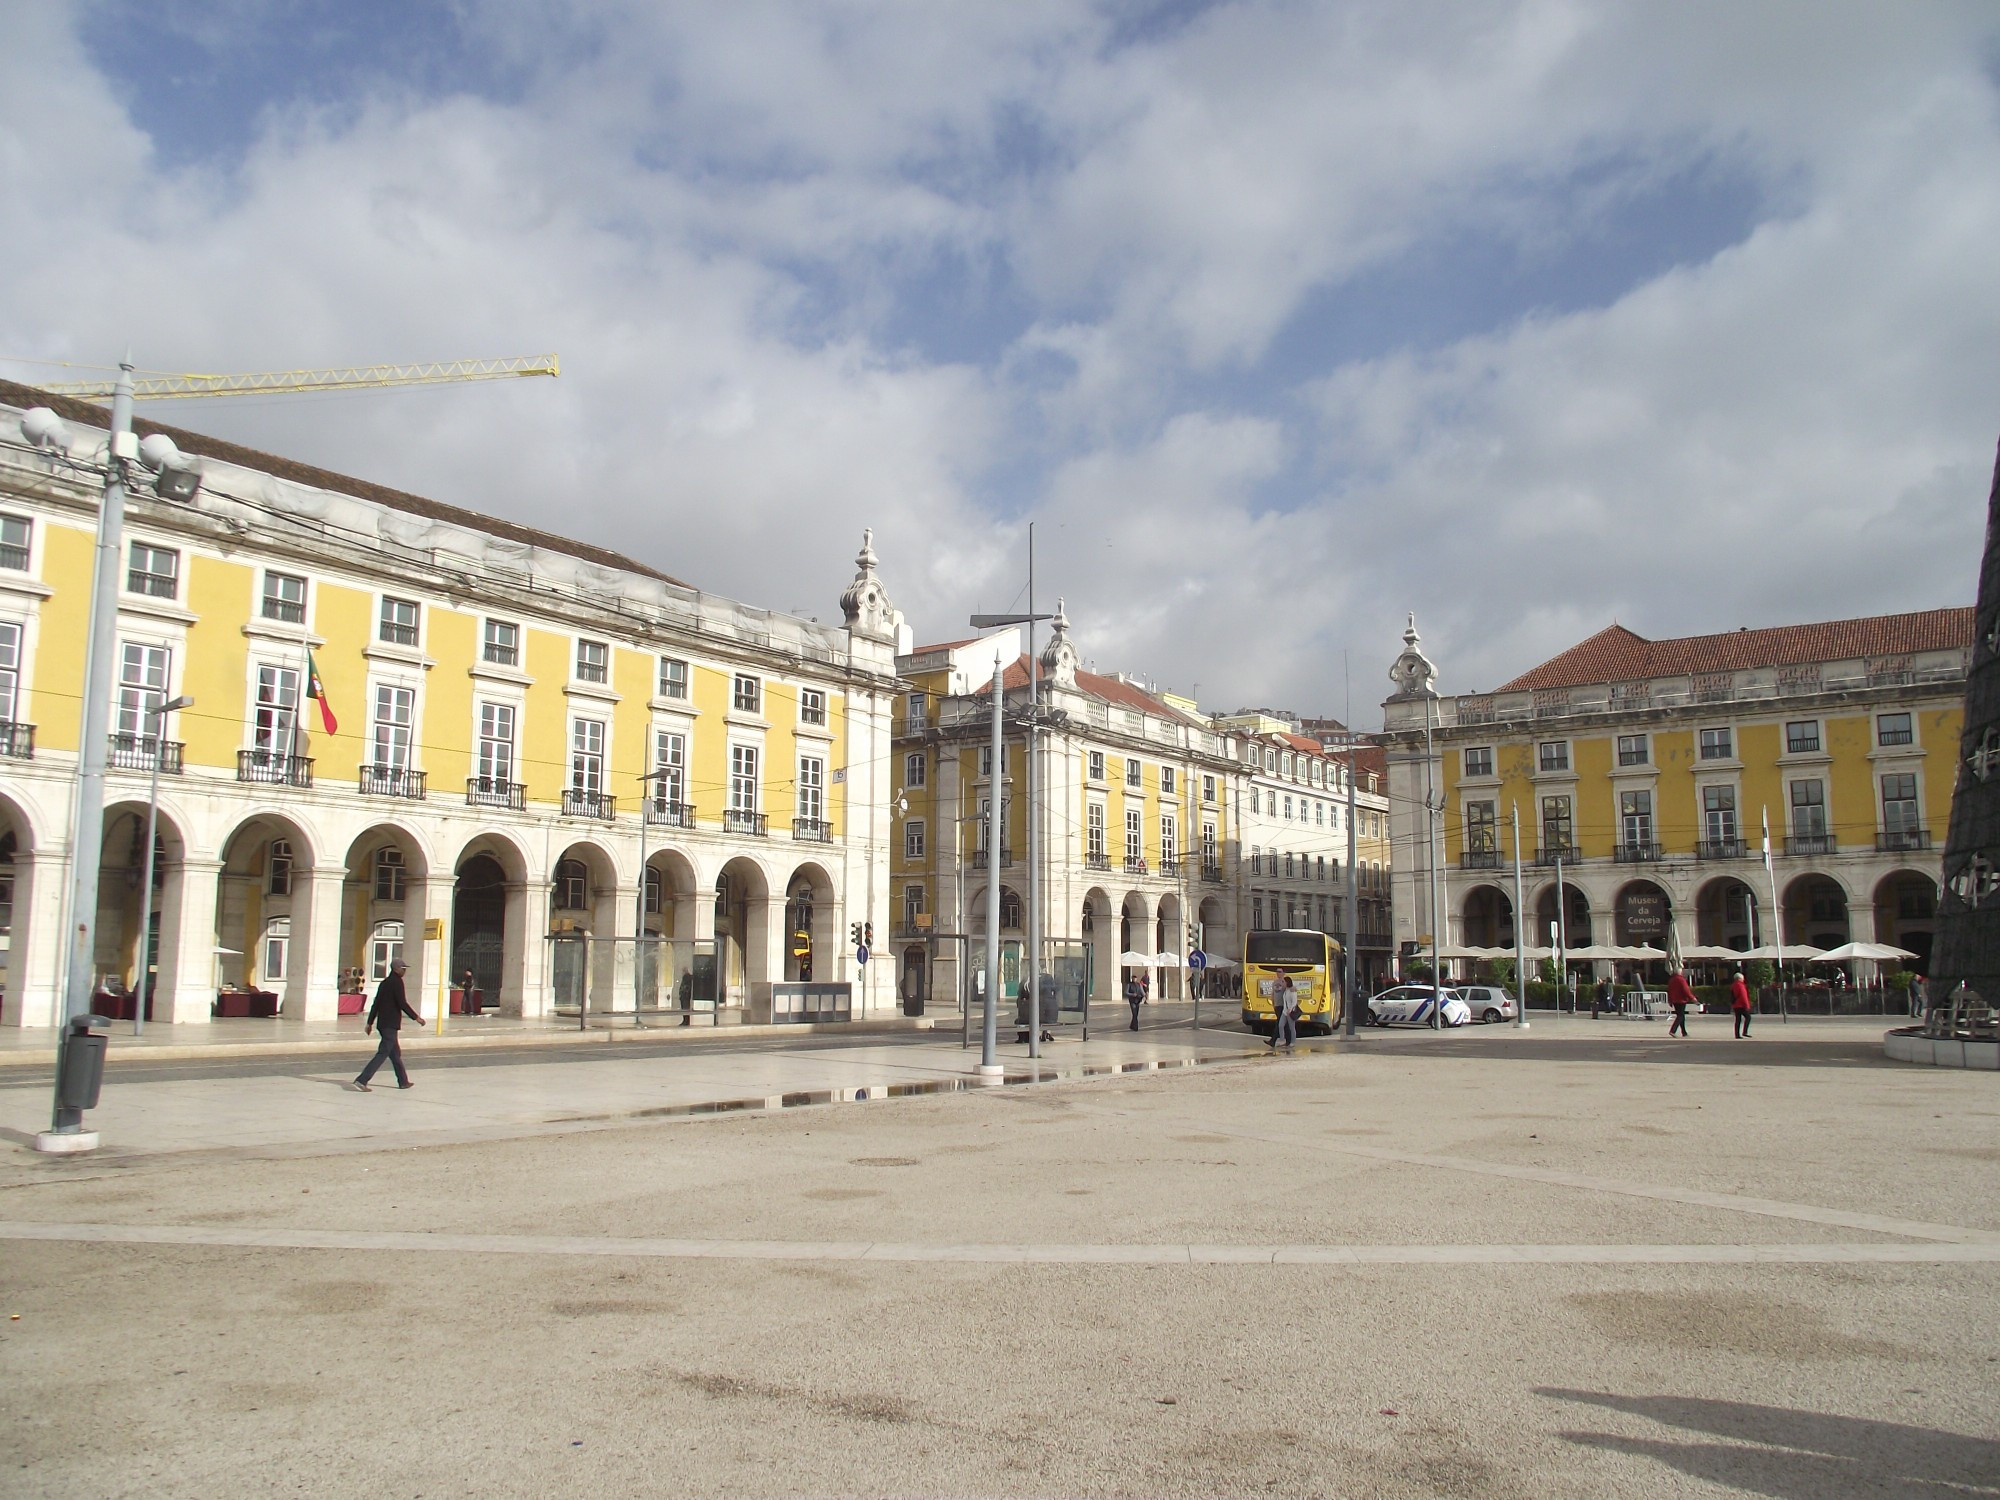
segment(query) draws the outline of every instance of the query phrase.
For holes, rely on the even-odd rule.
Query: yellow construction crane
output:
[[[537,376],[557,377],[560,372],[558,356],[550,355],[239,374],[167,373],[135,374],[131,382],[133,398],[169,399],[451,383]],[[43,391],[85,399],[105,399],[115,394],[115,380],[40,384]]]

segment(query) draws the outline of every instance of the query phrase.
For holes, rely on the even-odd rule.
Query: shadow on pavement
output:
[[[1816,1500],[1834,1494],[1992,1494],[2000,1467],[2000,1442],[1917,1426],[1793,1409],[1705,1399],[1661,1396],[1634,1397],[1557,1388],[1537,1388],[1536,1394],[1634,1415],[1713,1440],[1679,1441],[1580,1431],[1562,1432],[1564,1439],[1579,1446],[1650,1457],[1693,1478],[1785,1500]]]
[[[1399,1052],[1454,1058],[1508,1058],[1533,1061],[1614,1062],[1740,1066],[1903,1069],[1885,1055],[1879,1034],[1845,1037],[1735,1041],[1730,1037],[1677,1039],[1661,1034],[1589,1036],[1566,1035],[1539,1039],[1532,1034],[1524,1035],[1496,1026],[1491,1037],[1473,1029],[1441,1035],[1416,1029],[1369,1033],[1377,1045],[1394,1038],[1410,1040]]]

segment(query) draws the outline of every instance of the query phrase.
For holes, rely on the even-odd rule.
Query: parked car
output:
[[[1368,1002],[1368,1021],[1375,1026],[1406,1025],[1430,1026],[1433,1007],[1437,1005],[1437,991],[1429,985],[1399,985],[1380,993]],[[1453,991],[1446,988],[1440,1009],[1442,1024],[1455,1027],[1469,1024],[1472,1018],[1471,1008]]]
[[[1495,986],[1470,985],[1456,987],[1453,992],[1466,1003],[1473,1019],[1483,1024],[1515,1019],[1517,1014],[1515,998],[1505,990]]]

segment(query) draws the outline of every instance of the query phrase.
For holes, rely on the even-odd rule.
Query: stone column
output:
[[[159,988],[153,1008],[153,1022],[168,1024],[206,1023],[211,1019],[216,993],[216,922],[220,861],[185,858],[168,868],[161,911],[159,959],[156,964]]]
[[[783,940],[785,897],[781,891],[764,897],[747,899],[744,940],[746,989],[758,982],[775,982],[783,979]]]
[[[551,894],[546,881],[507,882],[506,912],[503,945],[503,982],[501,1004],[503,1013],[531,1018],[547,1015],[550,1008],[547,937]]]
[[[410,967],[406,977],[406,991],[415,1007],[429,1018],[439,1004],[449,1007],[449,991],[456,977],[451,972],[451,915],[455,882],[449,876],[409,880],[404,905],[404,956]],[[435,944],[425,940],[426,924],[431,921],[439,922],[442,936]],[[440,969],[443,981],[443,996],[440,1000]]]
[[[54,1028],[60,1007],[59,985],[65,945],[60,914],[68,862],[58,855],[17,852],[13,862],[14,896],[4,1001],[0,1001],[0,1024],[12,1028]]]
[[[338,973],[341,961],[340,928],[347,873],[343,866],[294,873],[291,913],[291,932],[283,1013],[288,1019],[331,1020],[337,1017]],[[299,896],[303,891],[305,898],[303,912]]]

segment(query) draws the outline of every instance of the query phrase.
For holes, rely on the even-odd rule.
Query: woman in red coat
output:
[[[1688,1034],[1686,1022],[1687,1008],[1697,1001],[1684,970],[1676,970],[1670,977],[1668,988],[1668,1002],[1673,1012],[1673,1021],[1669,1031],[1669,1036],[1679,1035],[1685,1038]]]
[[[1737,968],[1730,986],[1731,1008],[1734,1016],[1735,1038],[1740,1039],[1749,1038],[1752,1013],[1751,999],[1742,969]]]

